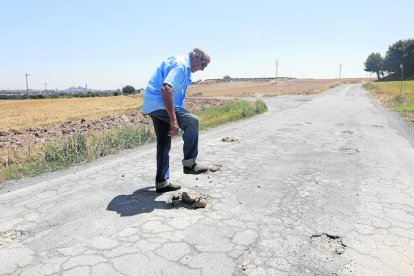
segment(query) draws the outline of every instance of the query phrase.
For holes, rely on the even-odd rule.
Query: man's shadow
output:
[[[133,194],[127,195],[119,195],[112,199],[107,208],[108,211],[114,211],[118,213],[121,217],[126,216],[131,216],[143,213],[149,213],[156,209],[171,209],[170,205],[164,201],[156,201],[156,198],[161,195],[156,193],[153,186],[135,190]]]

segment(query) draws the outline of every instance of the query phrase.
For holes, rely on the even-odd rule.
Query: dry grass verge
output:
[[[414,123],[414,81],[403,81],[402,83],[399,81],[391,81],[389,82],[375,82],[367,83],[363,85],[365,89],[369,91],[377,98],[386,105],[391,108],[400,112],[400,114],[410,122]]]

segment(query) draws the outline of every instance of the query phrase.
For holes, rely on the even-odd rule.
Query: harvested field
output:
[[[120,127],[128,127],[140,124],[147,124],[151,123],[149,116],[144,116],[140,111],[131,113],[125,112],[127,114],[117,115],[110,115],[97,119],[88,119],[86,108],[83,113],[87,115],[76,120],[71,120],[67,117],[59,117],[65,122],[56,124],[52,124],[41,126],[34,126],[27,129],[13,129],[4,131],[0,131],[0,149],[10,148],[18,148],[30,146],[43,143],[54,137],[64,138],[80,131],[85,133],[93,131],[100,131]],[[232,100],[201,98],[187,98],[186,105],[190,112],[196,112],[210,107],[221,106],[229,103]],[[133,102],[137,105],[138,100],[129,98],[129,101]],[[53,114],[51,117],[56,119],[57,115],[55,116],[51,110],[50,114]],[[118,99],[118,97],[110,97],[113,99]],[[57,112],[62,116],[63,112]],[[16,101],[17,103],[23,101]],[[123,111],[129,111],[129,109]]]
[[[255,96],[259,94],[265,96],[296,95],[307,95],[317,93],[343,83],[359,83],[362,81],[367,81],[367,79],[296,79],[285,79],[277,80],[270,78],[266,78],[262,79],[233,79],[230,81],[225,81],[222,79],[201,81],[189,87],[189,96],[205,96],[209,97],[222,96]]]
[[[129,114],[137,111],[142,104],[142,97],[135,97],[117,96],[115,97],[74,98],[58,99],[19,100],[4,100],[0,101],[0,131],[11,129],[24,129],[65,122],[66,121],[75,121],[83,119],[98,119],[105,116],[110,115]]]

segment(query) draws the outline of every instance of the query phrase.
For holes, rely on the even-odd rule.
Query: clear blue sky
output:
[[[185,54],[195,46],[205,47],[210,53],[213,60],[205,71],[194,73],[193,79],[221,78],[226,75],[233,77],[273,77],[275,73],[275,59],[279,61],[279,76],[315,78],[333,78],[339,75],[339,64],[342,64],[342,77],[366,77],[367,73],[363,69],[363,63],[370,52],[380,52],[383,56],[390,45],[401,39],[414,38],[414,0],[394,1],[374,1],[366,0],[330,1],[315,0],[309,1],[227,1],[223,0],[201,1],[186,1],[78,0],[34,0],[30,1],[0,0],[0,89],[25,89],[25,72],[29,73],[29,87],[43,90],[45,81],[49,87],[62,89],[87,83],[89,88],[104,89],[117,89],[123,84],[129,84],[142,89],[157,66],[164,58],[175,55]]]

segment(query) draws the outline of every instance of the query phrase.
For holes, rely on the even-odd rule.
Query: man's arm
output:
[[[172,87],[168,84],[164,83],[161,89],[163,101],[164,101],[164,105],[168,114],[169,115],[171,128],[169,132],[169,136],[174,136],[178,134],[179,127],[175,112],[174,102],[173,98],[173,94],[174,92]]]

